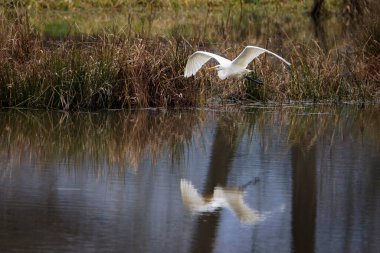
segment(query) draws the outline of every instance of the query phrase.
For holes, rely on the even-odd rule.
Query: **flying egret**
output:
[[[221,208],[226,208],[231,210],[239,219],[242,223],[247,224],[255,224],[265,219],[265,215],[251,208],[245,203],[243,198],[245,194],[244,188],[229,188],[215,187],[212,196],[205,197],[201,196],[192,184],[192,183],[185,179],[181,179],[180,184],[182,199],[184,204],[191,212],[196,213],[203,213],[214,212]]]
[[[219,65],[209,68],[209,70],[217,70],[219,78],[223,80],[231,77],[240,79],[247,76],[253,70],[246,69],[249,63],[260,55],[264,53],[268,53],[276,57],[281,60],[290,67],[291,64],[283,58],[276,54],[266,49],[255,46],[247,46],[240,54],[240,55],[233,60],[229,60],[223,57],[209,52],[201,51],[197,51],[190,56],[189,57],[185,69],[184,73],[184,77],[189,77],[195,75],[198,70],[208,61],[212,58],[219,62]]]

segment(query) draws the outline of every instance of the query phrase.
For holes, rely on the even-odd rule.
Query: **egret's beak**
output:
[[[208,68],[208,70],[217,70],[217,67],[215,66]]]

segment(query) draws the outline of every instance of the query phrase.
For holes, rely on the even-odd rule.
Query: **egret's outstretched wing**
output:
[[[181,179],[180,184],[181,193],[183,202],[186,207],[194,211],[201,208],[206,204],[205,202],[191,183],[185,179]]]
[[[254,46],[247,46],[241,53],[238,57],[233,60],[232,63],[238,65],[243,68],[246,68],[250,62],[263,53],[268,53],[276,57],[281,60],[285,63],[290,66],[291,64],[283,58],[276,54],[270,51],[263,48],[258,47]]]
[[[185,77],[189,77],[195,74],[206,62],[212,58],[219,62],[222,65],[228,63],[232,62],[231,61],[221,56],[211,53],[203,51],[198,51],[189,56],[185,69],[184,76]]]

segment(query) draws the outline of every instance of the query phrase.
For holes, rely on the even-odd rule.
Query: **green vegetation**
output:
[[[223,101],[232,99],[236,101],[274,101],[280,103],[296,100],[331,101],[353,100],[358,101],[374,101],[380,98],[380,85],[379,4],[373,1],[368,15],[356,18],[355,25],[346,26],[344,22],[352,21],[340,15],[335,23],[322,22],[318,24],[305,23],[307,6],[303,3],[278,6],[270,1],[256,1],[250,4],[239,5],[240,1],[230,1],[223,10],[218,2],[201,9],[201,1],[28,1],[19,2],[15,0],[7,2],[0,11],[0,107],[50,108],[68,110],[90,110],[139,107],[180,107],[208,105],[212,101]],[[194,78],[185,79],[182,75],[188,55],[200,48],[234,58],[246,44],[257,44],[276,52],[292,62],[292,68],[286,69],[277,60],[265,56],[254,62],[255,75],[265,83],[259,87],[246,81],[220,81],[213,74],[202,71]],[[83,16],[78,9],[90,6],[114,9],[104,16],[100,15],[101,10],[97,9]],[[132,8],[152,5],[141,16]],[[269,13],[281,14],[284,9],[292,10],[273,19]],[[331,36],[325,26],[335,27]],[[329,1],[327,7],[334,10],[334,1]],[[168,6],[175,7],[172,11],[164,11]],[[57,9],[64,12],[54,12],[50,9]],[[192,9],[185,12],[183,8]]]

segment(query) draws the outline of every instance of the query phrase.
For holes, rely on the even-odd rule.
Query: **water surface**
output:
[[[278,108],[248,108],[243,111],[218,111],[204,110],[168,111],[152,110],[92,113],[72,113],[29,111],[0,111],[0,252],[380,252],[380,107],[361,108],[354,106],[295,106]]]

